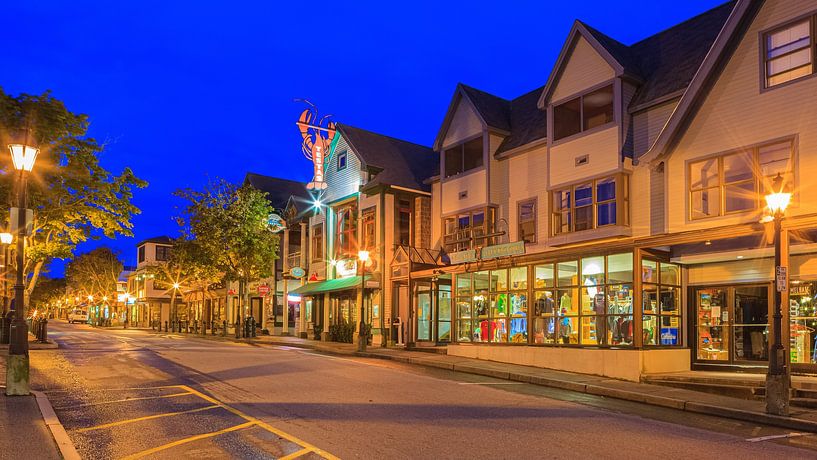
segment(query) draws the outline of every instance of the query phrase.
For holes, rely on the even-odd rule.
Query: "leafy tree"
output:
[[[238,281],[241,295],[247,305],[247,285],[250,281],[269,277],[273,274],[274,260],[278,258],[279,238],[268,226],[269,215],[274,211],[264,193],[248,185],[238,186],[221,179],[211,182],[201,191],[186,189],[177,191],[176,195],[184,199],[186,204],[177,220],[182,230],[182,239],[191,245],[176,256],[182,261],[189,257],[196,267],[209,267],[208,277],[218,273],[223,281]]]
[[[30,302],[31,307],[41,308],[46,305],[57,303],[65,298],[67,282],[65,278],[51,278],[43,276],[31,293]]]
[[[28,273],[27,288],[29,293],[33,290],[46,264],[54,258],[71,258],[78,244],[102,235],[111,239],[119,235],[132,236],[132,217],[141,212],[132,202],[134,189],[146,187],[147,183],[136,177],[129,167],[117,175],[100,166],[100,157],[105,146],[87,135],[89,120],[87,115],[72,113],[48,92],[41,95],[21,94],[15,97],[7,94],[0,89],[0,140],[3,146],[13,140],[15,135],[24,129],[28,134],[28,138],[41,149],[28,187],[28,207],[35,210],[33,233],[26,241],[26,262],[23,270]],[[0,165],[7,173],[0,176],[0,202],[14,204],[13,188],[15,175],[9,155],[0,155]],[[1,218],[7,224],[8,215]]]
[[[100,247],[80,255],[67,264],[65,271],[67,284],[75,290],[98,296],[107,295],[115,295],[117,287],[117,281],[123,269],[123,264],[119,259],[118,254],[106,247]]]

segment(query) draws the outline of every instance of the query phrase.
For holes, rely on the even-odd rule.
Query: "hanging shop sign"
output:
[[[491,246],[483,247],[480,254],[480,258],[483,260],[499,258],[525,254],[525,245],[523,240],[515,242]]]
[[[290,276],[294,278],[299,278],[297,279],[304,277],[306,273],[304,269],[300,267],[292,267],[289,272]]]
[[[337,262],[336,267],[336,272],[339,278],[343,278],[357,275],[357,259],[351,258],[349,259],[345,259]]]
[[[475,248],[470,250],[460,251],[451,253],[448,255],[451,264],[458,264],[475,261],[477,260]]]
[[[267,224],[270,229],[273,233],[278,233],[282,231],[286,228],[286,224],[283,218],[277,214],[273,213],[268,216]]]
[[[316,108],[310,101],[302,100],[310,106],[302,112],[297,123],[302,139],[302,151],[305,157],[313,163],[314,173],[313,180],[306,185],[308,190],[322,190],[328,188],[324,178],[325,168],[332,156],[337,140],[335,124],[329,120],[331,115],[320,117]]]

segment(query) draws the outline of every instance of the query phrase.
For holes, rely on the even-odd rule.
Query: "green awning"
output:
[[[353,276],[349,277],[308,283],[289,292],[291,294],[306,296],[335,291],[338,291],[358,288],[361,284],[361,276]]]

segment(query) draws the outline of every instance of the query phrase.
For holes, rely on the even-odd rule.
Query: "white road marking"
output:
[[[805,436],[810,436],[814,433],[804,433],[792,432],[792,433],[777,435],[772,435],[753,438],[746,439],[746,441],[751,442],[761,442],[769,440],[788,438],[800,437]]]

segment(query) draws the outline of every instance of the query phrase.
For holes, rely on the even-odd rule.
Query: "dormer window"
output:
[[[444,155],[445,178],[449,177],[482,167],[484,163],[483,158],[483,140],[481,136],[463,143],[456,145],[445,150]]]
[[[560,104],[553,107],[553,132],[554,140],[558,140],[604,125],[613,121],[613,86],[611,84]]]

